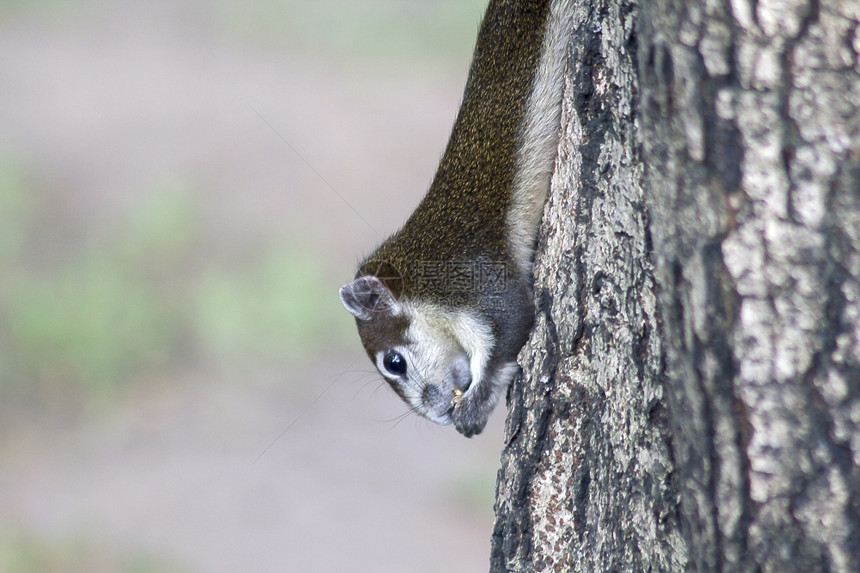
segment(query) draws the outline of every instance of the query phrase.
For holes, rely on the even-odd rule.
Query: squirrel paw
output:
[[[473,400],[470,400],[468,396],[455,396],[454,406],[451,414],[454,426],[459,433],[466,437],[471,437],[480,433],[484,428],[488,419],[488,414],[484,408]]]

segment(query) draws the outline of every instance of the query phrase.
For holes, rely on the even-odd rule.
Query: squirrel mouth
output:
[[[461,398],[464,392],[464,391],[460,389],[455,387],[453,390],[453,397],[451,401],[451,407],[452,409],[457,405]]]
[[[457,360],[450,371],[450,379],[452,396],[450,403],[450,409],[453,410],[456,405],[460,402],[464,394],[468,392],[472,384],[472,378],[467,359],[464,356],[461,360]]]
[[[456,386],[452,389],[453,396],[451,400],[451,409],[453,409],[459,402],[462,398],[463,395],[467,392],[471,385],[471,379],[469,379],[465,385],[461,388]]]

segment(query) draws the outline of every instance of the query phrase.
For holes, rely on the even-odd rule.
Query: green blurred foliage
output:
[[[29,189],[19,167],[9,161],[0,162],[0,348],[0,403],[11,397],[29,403],[91,404],[108,402],[121,389],[176,367],[210,368],[251,361],[294,361],[347,341],[348,321],[344,321],[334,294],[337,285],[327,279],[321,257],[282,244],[238,263],[201,248],[200,226],[191,196],[178,182],[160,186],[146,194],[147,199],[110,230],[100,230],[98,240],[78,250],[60,264],[45,264],[27,251],[28,241],[34,234],[31,212],[37,209],[36,194]]]
[[[90,392],[102,394],[111,390],[118,378],[128,376],[142,365],[162,365],[176,339],[175,316],[151,286],[134,280],[133,274],[117,263],[111,253],[86,253],[79,262],[45,277],[20,272],[14,273],[1,304],[12,358],[13,372],[4,374],[18,380],[19,389],[31,378],[38,382],[67,381]]]
[[[233,37],[270,44],[289,44],[295,47],[324,50],[337,55],[366,55],[408,58],[421,57],[437,59],[465,53],[471,48],[487,0],[265,0],[250,3],[239,3],[233,0],[222,0],[216,3],[219,26]]]
[[[476,513],[481,513],[492,507],[495,502],[496,476],[492,473],[488,473],[481,468],[472,471],[464,470],[457,480],[451,484],[450,497],[456,501],[456,507]]]
[[[0,571],[7,573],[61,573],[76,572],[99,573],[178,573],[188,570],[170,560],[139,551],[119,549],[112,544],[108,544],[81,536],[70,540],[52,540],[23,533],[6,533],[0,536]]]
[[[240,354],[250,357],[268,358],[286,355],[298,359],[315,347],[342,347],[346,344],[347,332],[344,328],[343,313],[335,298],[336,288],[324,286],[326,282],[319,261],[306,254],[284,249],[266,254],[249,269],[239,273],[211,272],[205,274],[197,284],[194,299],[197,305],[194,313],[196,330],[205,346],[219,354]]]

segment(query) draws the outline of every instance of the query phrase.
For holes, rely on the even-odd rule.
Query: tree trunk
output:
[[[611,2],[577,2],[577,23],[571,33],[559,157],[544,218],[535,269],[538,310],[535,332],[520,356],[524,375],[511,386],[505,448],[499,473],[491,561],[492,571],[860,571],[860,3],[829,0]]]

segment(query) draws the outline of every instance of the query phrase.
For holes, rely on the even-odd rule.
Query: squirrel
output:
[[[537,233],[556,158],[568,34],[572,27],[570,0],[491,0],[481,23],[462,101],[447,147],[428,192],[404,225],[360,264],[353,280],[340,288],[339,295],[344,307],[354,316],[362,344],[381,375],[413,411],[438,424],[452,424],[466,438],[482,432],[489,415],[517,371],[516,356],[526,341],[534,321],[532,264]]]

